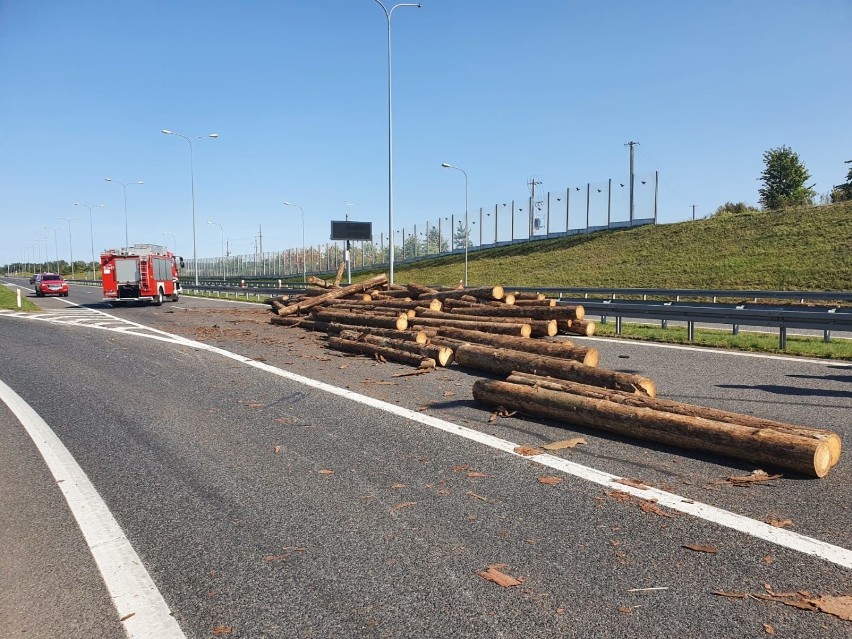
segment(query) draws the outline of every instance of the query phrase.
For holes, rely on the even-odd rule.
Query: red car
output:
[[[36,296],[54,295],[67,297],[69,293],[68,285],[60,275],[51,273],[43,273],[36,276],[35,287]]]

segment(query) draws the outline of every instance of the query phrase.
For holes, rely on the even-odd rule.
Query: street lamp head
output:
[[[443,163],[440,165],[444,168],[454,168],[451,164],[447,163]]]
[[[165,129],[164,128],[161,132],[164,134],[168,135],[172,134],[172,131]]]
[[[137,181],[136,183],[141,185],[145,183],[142,181]]]
[[[105,177],[105,181],[110,182],[114,181],[112,179],[107,177],[106,179]]]
[[[212,133],[207,136],[207,137],[215,139],[219,137],[219,134],[217,133]]]
[[[294,206],[291,202],[285,201],[284,200],[283,205],[288,206]]]

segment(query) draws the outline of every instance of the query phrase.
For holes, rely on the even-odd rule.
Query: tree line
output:
[[[763,154],[764,168],[760,178],[762,185],[758,192],[760,206],[767,210],[777,210],[795,206],[803,206],[812,205],[817,195],[813,184],[808,185],[811,175],[797,153],[787,146],[770,149]],[[824,201],[834,203],[852,200],[852,167],[847,172],[845,183],[833,186],[828,194],[823,197]],[[743,202],[738,203],[728,202],[716,209],[715,214],[728,213],[741,213],[758,210]],[[845,162],[852,165],[852,159]]]

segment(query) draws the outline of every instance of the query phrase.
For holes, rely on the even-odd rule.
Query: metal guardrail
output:
[[[791,310],[787,308],[748,308],[744,305],[738,306],[726,305],[706,306],[668,303],[646,304],[633,302],[578,300],[561,299],[560,304],[581,303],[587,312],[606,318],[613,315],[616,319],[616,333],[621,334],[623,317],[662,320],[664,329],[668,321],[686,322],[688,339],[693,342],[696,323],[725,324],[733,326],[733,333],[737,335],[740,325],[775,327],[779,328],[779,348],[786,350],[787,328],[823,330],[823,340],[830,343],[831,331],[852,331],[852,309],[824,308],[817,310]]]
[[[581,295],[587,299],[590,295],[609,296],[614,299],[618,296],[642,297],[644,299],[651,297],[679,301],[681,297],[711,299],[715,303],[717,298],[736,299],[770,300],[827,301],[839,301],[852,302],[852,292],[830,291],[783,291],[761,290],[699,289],[614,288],[570,287],[548,288],[533,288],[527,287],[517,288],[505,287],[507,291],[513,290],[541,292],[562,297],[568,295]]]
[[[694,289],[561,288],[506,287],[505,290],[535,292],[559,296],[559,304],[582,304],[588,313],[601,316],[604,322],[611,316],[615,317],[617,334],[621,334],[623,318],[660,320],[664,329],[669,321],[686,322],[688,339],[693,342],[696,323],[731,325],[733,334],[738,334],[740,325],[774,327],[779,328],[779,348],[786,350],[787,328],[793,328],[823,331],[823,341],[831,342],[831,331],[852,332],[852,307],[825,306],[806,310],[784,306],[750,304],[700,303],[680,302],[679,297],[700,298],[729,298],[774,299],[836,301],[852,301],[852,293],[829,291],[777,291]],[[244,286],[217,285],[206,283],[204,285],[182,284],[186,290],[241,294],[258,296],[305,291],[304,287],[285,286],[279,287],[260,286],[249,283]],[[619,300],[613,299],[616,295],[669,298],[658,302]],[[100,281],[84,280],[67,280],[75,284],[100,285]],[[589,299],[587,295],[612,295],[612,299],[604,300]],[[565,296],[570,294],[584,296],[571,298]]]

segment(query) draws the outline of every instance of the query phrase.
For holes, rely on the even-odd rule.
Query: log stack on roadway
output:
[[[478,380],[473,387],[474,400],[490,406],[496,406],[634,438],[698,451],[714,453],[752,462],[792,470],[811,477],[824,477],[840,457],[840,438],[833,432],[781,423],[729,412],[566,381],[515,372],[506,381]]]
[[[413,283],[389,289],[384,275],[354,285],[310,291],[303,295],[268,300],[275,314],[272,323],[325,332],[329,348],[427,369],[453,365],[501,376],[503,380],[479,380],[473,385],[474,398],[481,403],[647,441],[727,456],[794,471],[813,477],[824,477],[840,458],[841,442],[837,433],[657,398],[654,381],[644,376],[599,367],[599,353],[595,348],[552,337],[557,332],[592,336],[596,324],[584,319],[584,307],[563,305],[533,293],[506,293],[501,286],[473,288],[429,287]]]

